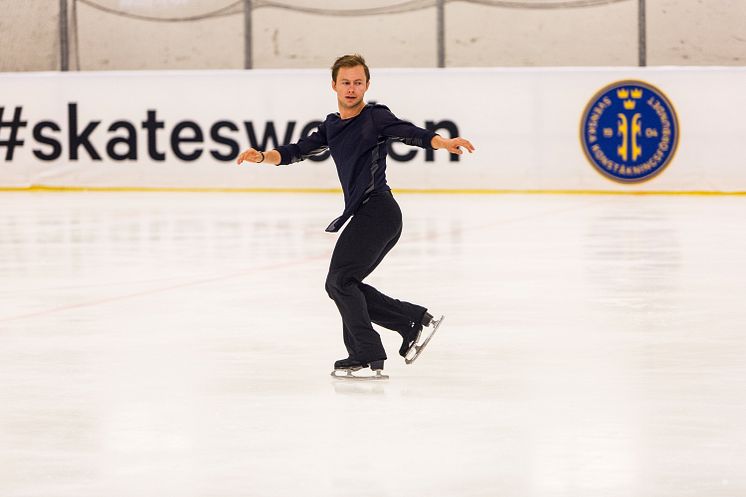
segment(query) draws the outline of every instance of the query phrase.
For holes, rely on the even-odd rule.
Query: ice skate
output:
[[[411,322],[411,328],[402,334],[402,344],[399,350],[399,354],[403,357],[407,357],[410,351],[420,340],[423,329],[431,324],[433,316],[428,312],[426,310],[419,323]]]
[[[430,314],[426,313],[425,318],[423,318],[423,328],[418,333],[416,339],[403,355],[405,359],[406,364],[411,364],[420,356],[422,352],[433,337],[438,328],[444,319],[444,314],[438,319],[433,318]],[[425,332],[425,328],[429,328],[429,331],[424,339],[422,339],[423,335]]]
[[[350,358],[335,361],[334,370],[331,374],[332,377],[340,379],[351,380],[386,380],[390,376],[382,374],[384,360],[374,361],[367,363],[360,362]],[[369,367],[373,374],[365,373],[353,374]]]

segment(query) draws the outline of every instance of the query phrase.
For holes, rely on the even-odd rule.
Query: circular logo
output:
[[[625,183],[636,183],[646,181],[661,173],[673,158],[678,143],[679,131],[678,120],[673,106],[661,91],[649,84],[639,81],[629,80],[613,83],[603,88],[591,99],[582,116],[580,133],[583,150],[591,163],[601,174],[615,181]]]

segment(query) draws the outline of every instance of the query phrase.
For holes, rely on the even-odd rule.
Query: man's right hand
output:
[[[249,148],[238,155],[237,162],[239,165],[243,162],[249,162],[256,163],[263,162],[265,158],[263,153],[254,149],[255,148]]]

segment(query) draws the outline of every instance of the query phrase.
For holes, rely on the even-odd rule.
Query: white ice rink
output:
[[[0,497],[571,497],[746,496],[746,196],[396,195],[404,211],[404,237],[367,282],[394,297],[422,304],[448,317],[423,356],[409,367],[398,356],[398,334],[381,330],[389,354],[387,382],[343,382],[329,377],[334,360],[345,357],[339,315],[322,288],[335,236],[323,230],[342,208],[339,194],[50,193],[4,192],[0,198]]]

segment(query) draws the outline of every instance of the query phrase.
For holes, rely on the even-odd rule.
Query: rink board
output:
[[[387,104],[397,116],[447,136],[456,133],[473,141],[477,151],[456,160],[444,151],[429,152],[394,143],[387,176],[393,188],[434,191],[745,192],[746,182],[739,142],[746,133],[740,109],[746,108],[746,68],[464,68],[460,69],[374,69],[366,100]],[[327,70],[256,70],[246,71],[111,72],[89,73],[33,73],[0,75],[0,189],[55,188],[231,190],[322,190],[340,187],[331,158],[284,167],[236,165],[232,158],[251,144],[265,149],[306,136],[337,106]],[[665,168],[651,179],[633,183],[611,180],[592,165],[581,144],[583,115],[597,93],[606,86],[629,80],[642,82],[658,89],[670,103],[677,118],[677,143]]]

